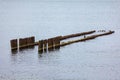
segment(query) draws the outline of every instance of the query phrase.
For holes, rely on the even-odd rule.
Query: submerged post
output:
[[[39,43],[38,47],[38,51],[41,53],[43,53],[43,40],[40,40]]]
[[[63,46],[78,42],[80,42],[88,40],[94,39],[101,36],[108,35],[114,33],[114,31],[111,31],[110,29],[110,31],[99,34],[89,35],[91,36],[86,36],[84,35],[90,34],[96,32],[95,30],[93,31],[86,32],[74,34],[63,36],[58,36],[53,38],[37,41],[39,42],[35,42],[35,37],[34,36],[26,38],[20,38],[19,41],[19,48],[18,45],[18,40],[16,39],[10,40],[11,46],[11,50],[17,50],[18,48],[21,49],[27,48],[31,46],[34,47],[36,45],[40,46],[38,48],[39,53],[40,52],[46,52],[47,50],[50,51],[55,49],[59,49],[61,45],[62,46]],[[65,42],[60,43],[60,41],[66,39],[74,37],[81,36],[81,35],[85,37],[84,38],[76,40]]]
[[[17,39],[14,39],[10,41],[11,45],[11,50],[14,51],[12,50],[17,50],[18,48],[18,46]]]
[[[53,46],[53,38],[49,38],[51,39],[48,39],[48,51],[50,51],[54,49]]]
[[[27,47],[27,38],[20,38],[19,41],[19,49],[22,49]]]
[[[27,48],[30,47],[34,47],[35,43],[34,45],[35,41],[35,37],[33,35],[32,37],[22,38],[19,39],[19,49]]]
[[[30,47],[34,47],[35,39],[35,37],[33,36],[28,38],[27,39],[27,46]]]
[[[61,36],[57,36],[59,37],[54,38],[54,45],[55,49],[59,49],[60,48],[60,44]]]
[[[48,42],[46,38],[44,41],[43,39],[44,48],[44,52],[48,51],[47,50],[47,42]]]

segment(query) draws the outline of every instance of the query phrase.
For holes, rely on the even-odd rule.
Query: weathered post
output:
[[[47,42],[48,42],[46,38],[43,42],[44,46],[44,52],[48,51],[47,50]]]
[[[38,47],[38,51],[41,53],[43,53],[43,40],[40,40],[39,43]]]
[[[55,49],[59,49],[60,48],[60,44],[61,36],[59,36],[54,39],[54,43]]]
[[[18,48],[18,46],[17,39],[14,39],[10,41],[11,45],[11,50],[14,51],[12,50],[17,50]]]
[[[54,49],[53,46],[53,38],[49,38],[51,39],[48,39],[48,51],[52,51]]]
[[[20,38],[19,41],[19,49],[22,49],[27,47],[27,38]]]
[[[30,47],[34,47],[35,39],[35,37],[33,36],[28,38],[27,39],[27,46]]]

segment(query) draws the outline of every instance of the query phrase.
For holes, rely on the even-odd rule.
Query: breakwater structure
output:
[[[15,39],[10,40],[11,47],[11,51],[14,51],[24,49],[31,47],[38,46],[38,52],[41,53],[49,51],[54,51],[52,50],[60,49],[60,47],[68,45],[73,43],[80,42],[81,42],[94,39],[98,37],[108,35],[114,33],[115,31],[108,30],[110,31],[101,30],[97,31],[94,30],[90,31],[84,32],[73,34],[63,36],[59,36],[47,39],[40,40],[35,42],[35,37],[33,36],[25,38]],[[76,40],[72,40],[67,42],[60,42],[63,40],[76,37],[80,37],[78,36],[83,36],[85,37]]]

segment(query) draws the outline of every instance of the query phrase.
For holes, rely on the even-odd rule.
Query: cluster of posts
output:
[[[44,52],[51,51],[57,49],[61,48],[60,47],[60,41],[62,36],[58,36],[56,37],[43,40],[41,40],[37,42],[35,42],[35,37],[33,36],[31,37],[17,39],[13,39],[10,41],[11,45],[11,50],[14,51],[18,50],[19,49],[20,50],[33,47],[36,45],[38,45],[38,51],[43,53]]]
[[[14,39],[10,41],[11,45],[11,49],[12,51],[20,49],[18,50],[21,50],[22,49],[34,47],[36,45],[38,45],[38,52],[43,53],[43,52],[52,51],[56,49],[59,49],[61,45],[62,46],[63,46],[78,42],[80,42],[88,40],[95,39],[97,37],[107,35],[114,33],[114,31],[111,31],[110,29],[110,31],[99,34],[97,34],[85,37],[81,39],[71,41],[60,43],[61,40],[64,40],[70,38],[79,36],[83,36],[97,32],[94,30],[92,31],[85,32],[73,34],[64,36],[59,36],[43,40],[39,40],[38,42],[35,42],[35,37],[34,36],[25,38],[20,38],[19,40],[15,39]]]
[[[60,47],[60,41],[62,36],[57,36],[59,37],[49,38],[51,39],[40,40],[38,44],[38,51],[41,52],[51,51],[57,49],[61,48]]]
[[[18,41],[18,39],[14,39],[10,41],[11,43],[11,49],[12,51],[20,49],[19,50],[26,48],[33,47],[34,47],[35,39],[35,37],[33,35],[32,37],[22,38],[21,37]]]

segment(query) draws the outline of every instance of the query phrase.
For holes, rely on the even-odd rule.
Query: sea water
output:
[[[0,80],[120,80],[120,43],[119,45],[120,37],[120,0],[0,0]],[[72,34],[92,30],[113,30],[116,32],[110,35],[96,38],[96,39],[83,42],[76,43],[62,47],[58,50],[53,51],[41,54],[41,56],[38,52],[38,47],[31,49],[26,49],[22,51],[18,51],[15,55],[11,52],[10,41],[12,39],[16,39],[28,37],[35,36],[36,40],[37,41],[42,39],[46,39],[57,36],[64,35]]]

